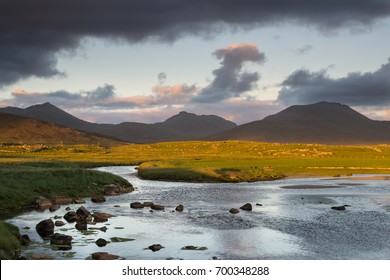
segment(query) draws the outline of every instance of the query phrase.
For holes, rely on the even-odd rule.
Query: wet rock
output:
[[[91,213],[83,206],[82,206],[77,209],[76,214],[82,219],[86,219],[91,217]]]
[[[67,235],[58,233],[55,233],[55,234],[51,236],[50,244],[53,245],[57,245],[59,249],[65,250],[70,249],[71,249],[71,246],[72,236]]]
[[[184,206],[180,204],[181,205],[178,205],[175,209],[175,211],[180,212],[182,212],[184,210]]]
[[[162,205],[154,204],[155,205],[151,206],[151,209],[161,211],[165,209],[166,208]]]
[[[95,242],[98,247],[102,247],[106,246],[108,242],[104,239],[102,238],[98,238],[100,239],[96,240],[96,242]]]
[[[119,258],[119,256],[110,254],[106,252],[97,252],[92,254],[92,259],[95,260],[114,260]]]
[[[235,208],[231,208],[229,211],[230,213],[235,214],[239,213],[239,210]]]
[[[119,195],[124,193],[128,193],[134,191],[134,190],[133,186],[122,186],[114,184],[104,185],[104,195],[108,196],[112,196]]]
[[[55,226],[58,227],[64,226],[66,224],[62,221],[55,221]]]
[[[154,244],[148,247],[148,248],[154,252],[161,250],[163,248],[165,248],[160,244]]]
[[[47,219],[40,222],[36,225],[36,230],[38,234],[42,237],[47,237],[53,234],[54,232],[54,224],[52,220],[51,219]]]
[[[49,211],[52,212],[54,212],[58,210],[60,207],[59,205],[52,205],[49,207]]]
[[[250,203],[246,203],[246,204],[240,207],[240,209],[247,211],[252,211],[252,205]]]
[[[140,209],[144,208],[144,204],[140,202],[133,202],[130,204],[130,208],[136,209]]]
[[[63,218],[69,223],[75,222],[79,220],[80,220],[80,218],[76,213],[75,211],[70,211],[66,213]]]
[[[334,206],[330,208],[334,210],[342,211],[346,210],[346,208],[343,204],[342,206]]]
[[[66,211],[70,211],[73,210],[69,207],[66,207],[65,209]]]
[[[144,207],[150,207],[154,205],[154,203],[152,202],[145,202],[143,203]]]
[[[31,242],[31,240],[29,236],[27,235],[21,235],[20,240],[21,245],[26,246],[30,244]]]
[[[83,220],[79,221],[78,221],[75,226],[76,229],[79,230],[87,230],[87,221]]]
[[[258,203],[256,203],[256,206],[264,206],[262,204]]]
[[[107,219],[113,216],[111,214],[96,212],[91,216],[94,218],[93,222],[98,223],[106,222],[109,220]]]
[[[76,198],[78,199],[74,199],[74,203],[77,204],[84,204],[85,202],[85,200],[84,199]]]
[[[42,209],[49,208],[52,204],[52,202],[48,199],[44,197],[41,196],[37,198],[33,203],[34,206],[38,208],[44,208]]]
[[[102,195],[95,195],[97,196],[93,196],[91,199],[92,202],[97,203],[102,203],[106,201],[106,198]]]
[[[59,196],[53,196],[51,200],[53,204],[58,205],[70,204],[73,203],[73,199],[69,197]]]

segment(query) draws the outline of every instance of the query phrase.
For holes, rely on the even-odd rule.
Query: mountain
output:
[[[241,125],[210,137],[209,140],[243,140],[286,143],[310,143],[333,144],[377,144],[390,143],[390,122],[386,121],[378,121],[372,120],[345,105],[337,103],[319,102],[319,103],[307,105],[297,105],[289,107],[282,111],[274,115],[269,116],[261,120]]]
[[[72,115],[49,103],[35,105],[24,109],[13,107],[0,108],[0,112],[32,118],[43,122],[52,123],[87,132],[128,142],[139,143],[146,143],[170,141],[199,140],[231,128],[235,127],[236,124],[214,115],[198,115],[185,112],[182,112],[160,123],[150,124],[131,122],[125,122],[118,124],[100,124],[88,122],[77,118]]]
[[[107,146],[123,144],[122,142],[93,135],[73,129],[67,127],[63,127],[52,123],[46,123],[33,119],[4,113],[0,113],[0,143],[27,144],[57,144],[61,143],[66,144],[97,144]]]

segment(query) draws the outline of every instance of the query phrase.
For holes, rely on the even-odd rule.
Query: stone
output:
[[[240,209],[247,211],[252,211],[252,205],[250,203],[246,203],[246,204],[240,207]]]
[[[165,248],[160,244],[154,244],[148,247],[148,248],[154,252],[161,250],[163,248]]]
[[[76,210],[76,214],[82,219],[88,219],[86,218],[91,217],[91,213],[83,206],[80,207]]]
[[[79,220],[80,220],[80,218],[76,213],[75,211],[70,211],[66,213],[63,218],[69,223],[75,222]]]
[[[343,206],[334,206],[330,208],[334,210],[342,211],[346,210],[346,208],[343,204]]]
[[[59,205],[52,205],[49,207],[49,211],[52,212],[54,212],[58,210],[60,207]]]
[[[51,236],[50,244],[52,245],[56,245],[58,248],[59,249],[63,250],[67,250],[71,249],[72,245],[71,244],[72,238],[73,240],[72,236],[67,235],[58,233],[56,233]]]
[[[134,189],[133,186],[121,186],[114,184],[104,185],[104,195],[108,196],[112,196],[119,195],[124,193],[128,193],[135,190]]]
[[[55,221],[55,226],[58,227],[64,226],[66,224],[62,221]]]
[[[95,242],[98,247],[102,247],[106,246],[108,242],[104,239],[102,238],[98,238],[100,239],[96,240],[96,242]]]
[[[83,220],[79,221],[78,221],[75,226],[76,229],[79,230],[87,230],[87,221]]]
[[[36,230],[39,235],[44,238],[45,237],[47,237],[53,234],[54,232],[54,224],[52,220],[51,219],[47,219],[40,222],[36,225]]]
[[[22,246],[26,246],[30,244],[31,242],[31,240],[29,236],[25,234],[26,235],[21,235],[20,240],[20,242]]]
[[[49,208],[52,204],[52,202],[48,199],[44,197],[41,196],[37,198],[33,203],[34,206],[38,208]]]
[[[84,204],[85,202],[85,200],[84,199],[76,198],[78,199],[74,199],[74,203],[77,204]]]
[[[231,208],[229,211],[230,213],[235,214],[239,213],[239,210],[235,208]]]
[[[70,211],[73,210],[69,207],[66,207],[65,209],[66,211]]]
[[[258,203],[256,203],[256,206],[264,206],[262,204]]]
[[[96,212],[91,216],[95,219],[93,220],[96,224],[97,223],[107,222],[109,220],[107,219],[113,216],[111,214]]]
[[[157,210],[161,211],[165,209],[166,208],[162,205],[154,204],[155,205],[151,206],[151,209],[156,210]]]
[[[69,197],[59,196],[53,196],[51,200],[53,204],[58,205],[70,204],[73,203],[73,199]]]
[[[102,203],[106,201],[106,198],[102,195],[95,195],[97,196],[93,196],[91,199],[92,202],[97,203]]]
[[[119,258],[119,256],[110,254],[106,252],[97,252],[92,254],[92,259],[95,260],[114,260]]]
[[[133,202],[130,204],[130,208],[136,209],[140,209],[144,208],[144,204],[139,202]]]
[[[143,203],[144,207],[150,207],[154,205],[154,203],[152,202],[145,202]]]
[[[51,260],[53,259],[52,256],[51,256],[44,254],[37,253],[33,253],[25,258],[28,260]]]
[[[180,204],[181,205],[178,205],[175,209],[175,211],[180,212],[182,212],[184,210],[184,206]]]

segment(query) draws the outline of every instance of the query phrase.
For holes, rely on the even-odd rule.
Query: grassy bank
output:
[[[17,257],[17,254],[21,247],[20,242],[20,238],[19,229],[16,227],[12,225],[6,223],[2,221],[0,221],[0,259],[2,260],[13,259]]]

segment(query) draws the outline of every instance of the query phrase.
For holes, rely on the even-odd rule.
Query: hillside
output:
[[[306,105],[297,105],[289,107],[279,113],[267,117],[262,120],[256,121],[242,125],[213,136],[208,140],[243,140],[286,143],[310,143],[333,144],[377,144],[390,143],[390,122],[382,121],[375,121],[368,118],[345,105],[335,103],[321,102],[316,104]]]
[[[123,144],[122,142],[89,134],[69,128],[50,123],[46,123],[36,120],[24,117],[4,113],[0,113],[0,143],[25,144],[96,144],[108,146]]]
[[[173,141],[194,140],[201,139],[234,127],[236,124],[219,117],[212,115],[198,115],[185,112],[182,112],[160,123],[150,124],[131,122],[125,122],[118,124],[102,124],[87,122],[77,118],[72,115],[49,103],[45,103],[28,107],[24,109],[13,107],[0,108],[0,112],[32,118],[43,122],[52,123],[87,132],[128,142],[139,143],[147,143]]]

